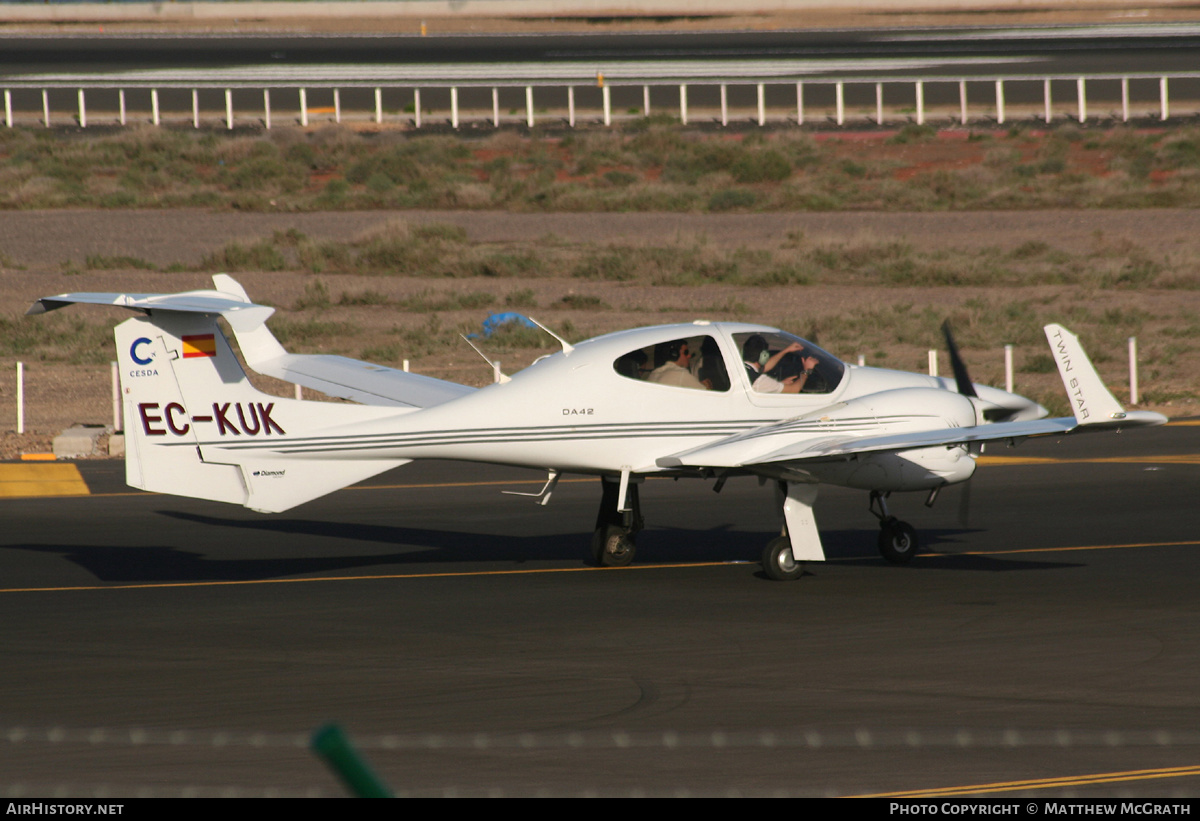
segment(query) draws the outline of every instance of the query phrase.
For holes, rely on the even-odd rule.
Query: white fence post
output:
[[[118,92],[119,102],[119,121],[122,126],[126,126],[126,109],[125,90],[121,88]]]
[[[118,366],[117,361],[110,361],[111,395],[112,400],[113,422],[113,431],[119,431],[123,430],[123,425],[121,409],[121,403],[120,384]]]
[[[299,100],[300,108],[301,124],[303,127],[307,127],[309,123],[308,118],[308,113],[306,89],[301,87],[299,90]]]
[[[533,89],[532,86],[527,85],[525,90],[526,94],[527,127],[532,128],[535,122]]]
[[[687,125],[688,121],[687,87],[686,84],[680,84],[680,109],[681,125]]]
[[[836,123],[840,126],[844,124],[844,86],[843,82],[839,81],[835,85],[836,109]]]
[[[643,85],[643,116],[648,117],[650,116],[651,107],[650,96],[650,89],[649,85]]]
[[[87,128],[87,123],[85,97],[84,89],[80,88],[78,91],[78,105],[80,128]]]
[[[1078,120],[1081,124],[1085,122],[1087,117],[1086,90],[1085,79],[1081,76],[1077,81],[1078,107]]]
[[[383,109],[382,108],[382,97],[381,88],[377,87],[374,89],[375,111],[375,124],[382,124]]]
[[[416,128],[421,128],[422,122],[420,91],[420,88],[414,88],[414,103],[415,125]]]
[[[1128,340],[1129,356],[1130,398],[1130,404],[1138,405],[1139,399],[1138,372],[1137,363],[1137,348],[1136,337],[1130,337]]]
[[[1012,393],[1014,389],[1013,346],[1010,344],[1006,344],[1004,350],[1005,372],[1005,376],[1006,392]]]
[[[1128,122],[1129,118],[1129,77],[1122,77],[1121,82],[1122,104],[1122,122]]]
[[[605,126],[611,126],[612,121],[611,114],[611,98],[609,86],[604,85],[602,89],[603,111],[603,122]]]
[[[883,125],[883,87],[881,82],[877,82],[875,85],[876,97],[876,121],[877,125]]]
[[[44,118],[44,127],[49,128],[50,126],[50,119],[48,99],[48,93],[46,89],[42,89],[43,116]]]
[[[458,129],[459,125],[458,92],[457,87],[451,87],[450,91],[451,113],[451,124],[453,129]]]
[[[916,96],[917,122],[918,125],[924,125],[925,121],[924,95],[923,90],[923,81],[917,81],[915,91]]]
[[[17,415],[17,434],[24,434],[24,396],[23,373],[23,362],[18,361],[16,364],[16,393]]]
[[[1160,78],[1160,117],[1162,121],[1168,120],[1168,78],[1164,76]]]
[[[1052,119],[1052,101],[1051,80],[1047,77],[1044,81],[1044,120],[1048,125]]]
[[[334,87],[333,92],[334,107],[335,119],[335,123],[341,124],[340,90]]]
[[[568,86],[568,121],[569,127],[574,128],[576,119],[575,112],[575,103],[574,86]]]
[[[192,89],[192,101],[193,123],[195,129],[199,129],[199,114],[198,93],[198,89]]]
[[[160,125],[160,111],[159,106],[158,89],[151,89],[152,117],[152,121],[153,125],[158,126]]]
[[[758,125],[761,127],[765,125],[765,83],[757,83],[757,101]]]
[[[997,123],[1002,125],[1005,121],[1005,104],[1004,97],[1003,80],[997,79],[995,83]]]
[[[226,112],[227,130],[232,130],[233,126],[233,117],[232,96],[231,89],[225,89],[225,104]]]
[[[727,88],[727,83],[720,83],[721,122],[722,126],[728,126],[728,111]]]
[[[498,88],[493,86],[492,91],[493,119],[493,126],[498,128],[500,123],[500,115],[498,93]]]
[[[968,120],[967,93],[967,88],[965,79],[959,79],[960,111],[960,124],[966,125]]]
[[[938,353],[936,349],[930,349],[928,352],[928,360],[929,376],[938,377]]]
[[[264,88],[263,93],[264,117],[264,124],[266,129],[270,131],[271,125],[270,89]]]
[[[6,127],[12,128],[12,113],[11,90],[5,89],[4,93],[5,109],[5,121]]]

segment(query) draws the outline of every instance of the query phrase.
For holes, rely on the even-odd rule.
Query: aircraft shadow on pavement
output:
[[[361,541],[403,547],[401,552],[294,556],[263,558],[252,542],[247,544],[245,557],[226,558],[199,551],[168,546],[144,547],[69,544],[57,545],[34,544],[10,545],[6,549],[58,554],[93,574],[99,581],[126,583],[160,583],[202,581],[249,581],[317,574],[342,573],[360,568],[404,567],[421,564],[442,563],[557,561],[587,562],[590,536],[586,533],[520,536],[453,531],[293,519],[250,521],[160,510],[163,516],[214,529],[213,540],[222,539],[216,528],[231,528],[246,532],[325,537],[344,541]],[[639,535],[639,563],[757,562],[768,535],[722,527],[703,530],[651,528]],[[945,554],[920,554],[909,568],[991,572],[1079,567],[1080,563],[1034,561],[1006,557]],[[822,532],[829,559],[884,565],[884,560],[873,551],[874,531],[836,530]],[[946,530],[922,533],[933,550],[941,541],[959,543],[964,531]],[[236,540],[223,540],[222,550],[239,550]]]

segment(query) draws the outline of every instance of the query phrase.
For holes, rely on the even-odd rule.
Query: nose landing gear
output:
[[[906,564],[915,556],[919,549],[919,539],[916,531],[910,524],[899,520],[889,513],[886,502],[889,492],[871,491],[869,511],[879,519],[881,529],[878,539],[878,547],[883,558],[894,564]]]

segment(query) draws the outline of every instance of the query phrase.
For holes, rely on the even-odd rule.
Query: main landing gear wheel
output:
[[[906,522],[896,520],[881,522],[881,529],[878,540],[878,545],[881,555],[888,561],[895,564],[907,564],[919,550],[919,542],[916,530]]]
[[[628,484],[625,510],[618,509],[619,486],[615,481],[601,480],[602,498],[591,542],[591,554],[594,564],[601,567],[625,567],[634,560],[636,551],[634,537],[643,527],[638,489],[638,485],[632,481]]]
[[[770,541],[764,550],[762,557],[762,564],[764,571],[769,578],[779,581],[786,581],[798,579],[803,575],[803,567],[801,563],[796,561],[793,555],[790,539],[784,535]]]
[[[592,542],[592,551],[595,564],[602,567],[623,567],[629,565],[634,559],[636,552],[636,547],[633,535],[622,528],[610,525],[598,528],[594,531]]]

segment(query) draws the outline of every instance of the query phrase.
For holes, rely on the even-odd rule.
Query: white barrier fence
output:
[[[1176,99],[1188,107],[1183,116],[1200,113],[1200,73],[1026,77],[924,78],[864,77],[748,81],[690,77],[687,82],[669,83],[665,80],[607,82],[600,72],[592,82],[549,81],[542,83],[378,84],[328,82],[266,86],[247,83],[206,82],[116,86],[113,82],[61,83],[10,82],[4,90],[5,126],[15,126],[14,91],[25,95],[24,115],[32,112],[29,95],[40,91],[42,125],[52,126],[51,91],[58,97],[75,92],[70,119],[81,127],[89,126],[88,95],[109,97],[105,113],[110,115],[115,92],[116,122],[123,126],[129,123],[128,92],[134,92],[148,108],[149,121],[157,126],[165,119],[159,93],[191,94],[191,110],[170,112],[173,119],[189,115],[194,128],[202,124],[200,93],[223,93],[223,124],[230,130],[238,123],[260,123],[269,129],[278,115],[280,102],[295,106],[300,126],[309,127],[313,114],[329,114],[339,124],[345,115],[380,123],[403,120],[420,129],[428,122],[432,97],[447,98],[448,123],[457,130],[465,121],[502,125],[501,93],[511,97],[523,93],[525,106],[511,106],[506,121],[533,127],[538,121],[559,120],[574,128],[582,118],[611,127],[615,120],[650,116],[652,91],[671,100],[665,109],[686,124],[700,114],[727,126],[731,120],[730,89],[742,99],[740,106],[759,126],[786,121],[805,126],[806,114],[832,124],[910,122],[925,125],[934,116],[943,124],[1008,123],[1019,105],[1022,116],[1048,123],[1059,117],[1082,123],[1097,119],[1096,106],[1106,106],[1107,116],[1124,122],[1144,118],[1167,122],[1172,110],[1170,91],[1173,83],[1189,85],[1189,95]],[[1073,102],[1055,109],[1054,88],[1074,87]],[[343,107],[343,92],[353,92],[359,101],[374,101],[353,112]],[[310,106],[309,91],[321,91],[332,97],[332,106]],[[385,113],[384,92],[405,101],[398,112]],[[577,98],[587,89],[594,114],[587,116]],[[624,114],[614,115],[614,92],[633,105],[615,107]],[[847,92],[855,95],[854,112],[848,112]],[[465,107],[460,100],[464,93],[475,98]],[[242,99],[239,112],[235,114],[235,94]],[[937,92],[938,100],[928,102],[930,90]],[[698,91],[710,99],[697,104]],[[216,106],[209,104],[205,113],[211,116]],[[1014,89],[1022,102],[1012,103]],[[971,106],[982,90],[985,98]],[[814,104],[816,94],[826,99]]]

